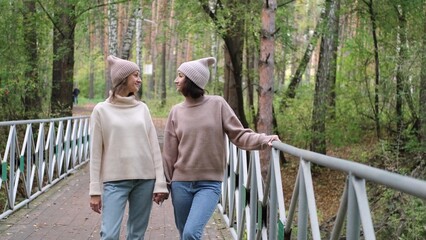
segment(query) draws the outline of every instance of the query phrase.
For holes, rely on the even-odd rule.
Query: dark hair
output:
[[[190,96],[190,97],[195,99],[205,95],[205,90],[196,85],[191,79],[186,76],[185,75],[185,80],[184,85],[181,91],[182,93],[185,97]]]

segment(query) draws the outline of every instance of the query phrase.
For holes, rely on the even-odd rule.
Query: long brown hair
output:
[[[110,100],[112,103],[116,99],[116,95],[120,92],[124,91],[127,87],[128,79],[128,77],[125,78],[119,82],[116,86],[111,89],[111,96]],[[128,96],[135,95],[136,99],[140,100],[139,99],[137,95],[136,95],[132,92],[130,92]]]

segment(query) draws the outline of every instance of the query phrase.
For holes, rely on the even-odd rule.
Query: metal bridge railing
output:
[[[2,137],[0,144],[0,160],[1,164],[0,169],[0,206],[4,209],[0,209],[0,219],[4,218],[25,205],[59,181],[74,171],[89,160],[89,116],[81,116],[79,117],[71,117],[52,119],[28,120],[0,122],[0,134]],[[3,141],[8,130],[7,142]]]
[[[218,207],[234,239],[268,239],[272,240],[279,239],[289,239],[297,208],[297,239],[312,239],[316,240],[321,238],[311,172],[311,163],[347,173],[346,184],[330,239],[339,239],[346,218],[346,239],[359,239],[361,234],[361,227],[363,231],[363,239],[376,239],[372,218],[370,211],[365,183],[369,182],[382,185],[388,188],[403,192],[422,199],[426,199],[426,181],[415,179],[361,164],[304,150],[279,142],[274,142],[269,167],[267,179],[263,182],[260,170],[260,161],[258,151],[251,151],[247,160],[247,151],[239,149],[230,142],[227,151],[227,168],[222,186],[222,196]],[[299,169],[288,212],[285,209],[279,158],[280,151],[300,159]],[[308,238],[308,219],[311,232]]]

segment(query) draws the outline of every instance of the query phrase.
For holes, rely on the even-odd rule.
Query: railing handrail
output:
[[[362,228],[364,239],[376,240],[372,216],[369,206],[367,194],[366,180],[372,183],[379,184],[395,190],[403,192],[421,199],[426,199],[426,181],[405,176],[351,161],[303,150],[281,142],[273,142],[273,146],[268,171],[268,177],[262,181],[260,176],[259,151],[251,151],[249,160],[246,156],[246,151],[238,148],[228,140],[226,160],[227,167],[222,185],[222,195],[218,207],[234,239],[267,239],[271,240],[280,239],[290,239],[293,222],[297,213],[297,239],[307,239],[309,228],[311,232],[311,238],[317,240],[321,239],[321,234],[318,219],[311,169],[311,163],[346,173],[347,177],[339,208],[330,237],[331,240],[339,240],[346,217],[346,239],[360,239]],[[280,169],[280,151],[299,158],[300,163],[288,212],[285,208]],[[310,228],[307,226],[310,219]]]
[[[391,188],[426,200],[426,182],[409,176],[406,176],[369,166],[363,164],[342,159],[313,152],[302,149],[280,142],[273,142],[273,147],[279,150],[300,158],[302,158],[318,165],[332,169],[342,171],[353,175]]]
[[[0,128],[1,126],[20,125],[26,124],[41,123],[45,123],[55,121],[64,121],[72,119],[85,119],[91,117],[89,116],[74,116],[70,117],[64,117],[58,118],[44,119],[20,120],[8,121],[4,121],[0,122]]]

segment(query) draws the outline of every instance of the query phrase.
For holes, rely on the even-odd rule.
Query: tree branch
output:
[[[52,23],[55,29],[57,29],[57,30],[65,39],[65,35],[58,26],[56,21],[53,18],[47,11],[42,4],[41,4],[39,0],[36,0],[36,1],[40,6],[45,13]]]
[[[211,12],[209,5],[205,3],[202,2],[202,0],[199,0],[200,3],[203,9],[208,15],[212,20],[215,25],[217,26],[218,30],[222,30],[223,28],[223,27],[219,25],[218,19],[216,15],[212,10]],[[217,0],[216,6],[220,8],[221,9],[223,9],[223,6],[220,0],[218,2]]]
[[[293,2],[295,2],[295,0],[290,0],[284,3],[279,4],[278,3],[277,8],[282,7]]]
[[[96,8],[107,6],[111,4],[112,5],[121,3],[130,2],[127,0],[122,0],[118,1],[109,3],[104,3],[96,5],[89,7],[86,9],[85,9],[81,12],[77,14],[76,13],[76,18],[77,20],[80,16],[89,11]]]

